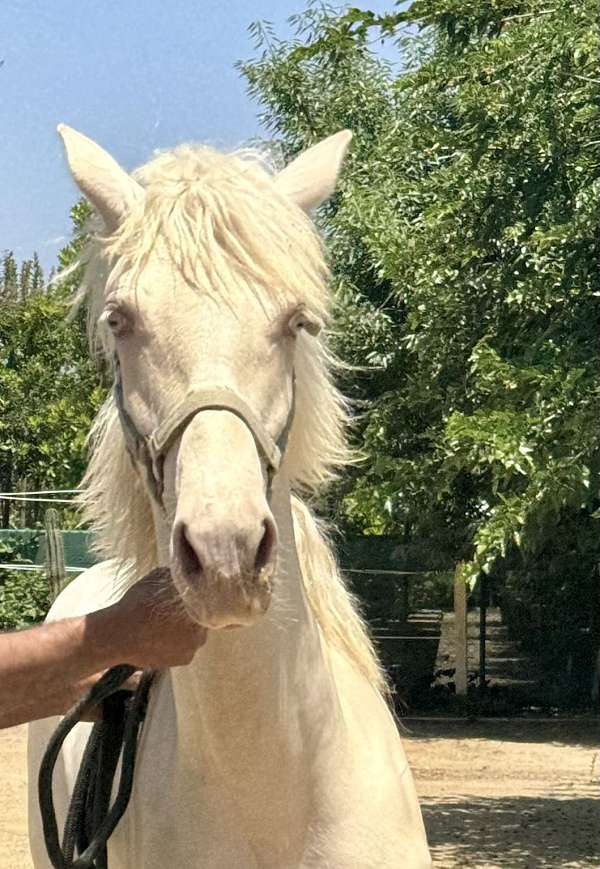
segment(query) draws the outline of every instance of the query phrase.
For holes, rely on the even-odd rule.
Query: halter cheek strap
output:
[[[234,414],[244,422],[253,436],[259,454],[266,468],[269,488],[273,477],[279,469],[294,416],[295,383],[292,399],[292,404],[285,426],[276,442],[262,422],[241,396],[228,387],[191,390],[184,399],[171,410],[164,421],[158,425],[150,435],[146,436],[139,433],[124,404],[122,384],[118,360],[115,356],[115,379],[113,393],[123,430],[128,451],[134,460],[144,467],[150,492],[161,505],[164,486],[163,466],[165,457],[172,444],[197,414],[206,410],[223,410]]]

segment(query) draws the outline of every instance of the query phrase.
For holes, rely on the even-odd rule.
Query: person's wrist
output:
[[[119,628],[116,607],[113,605],[86,615],[85,636],[85,642],[86,652],[89,657],[92,671],[96,672],[125,662],[127,653],[125,649],[121,648],[126,632]]]

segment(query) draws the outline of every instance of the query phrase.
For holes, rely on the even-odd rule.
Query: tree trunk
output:
[[[11,502],[7,500],[2,500],[0,503],[0,517],[1,527],[6,528],[10,527],[10,514]],[[11,471],[8,467],[0,477],[2,490],[7,492],[10,491],[11,485]]]

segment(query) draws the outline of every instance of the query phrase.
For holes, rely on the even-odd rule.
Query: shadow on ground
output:
[[[600,748],[600,717],[596,716],[558,720],[554,721],[530,719],[501,720],[493,718],[481,718],[472,721],[466,718],[462,720],[446,719],[442,716],[425,720],[409,717],[399,719],[409,734],[423,741],[430,739],[477,739],[486,740],[491,739],[512,742],[526,743],[559,744],[596,749]]]
[[[600,860],[600,834],[599,801],[592,796],[586,798],[544,797],[511,797],[500,798],[462,797],[448,797],[422,800],[421,805],[435,866],[480,867],[506,867],[510,869],[564,869],[571,866],[598,867]]]

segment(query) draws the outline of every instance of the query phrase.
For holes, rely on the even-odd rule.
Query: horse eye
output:
[[[313,336],[317,336],[323,326],[317,317],[309,315],[307,311],[301,308],[294,313],[288,322],[289,331],[295,336],[300,330],[304,330]]]
[[[107,324],[113,334],[118,337],[123,335],[131,329],[131,322],[125,313],[121,310],[117,308],[108,308],[101,317],[102,321]]]

